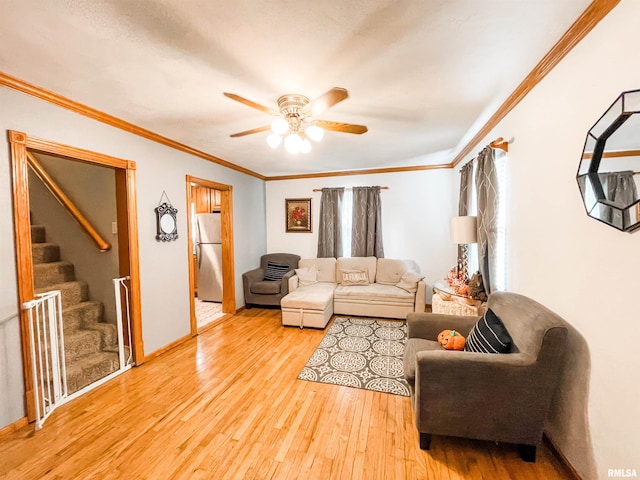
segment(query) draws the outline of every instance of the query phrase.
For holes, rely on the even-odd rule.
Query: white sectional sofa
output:
[[[405,319],[408,312],[425,312],[426,292],[426,285],[415,261],[368,257],[344,257],[339,259],[329,258],[301,259],[295,276],[289,278],[289,294],[281,299],[282,325],[289,326],[324,328],[333,314]]]

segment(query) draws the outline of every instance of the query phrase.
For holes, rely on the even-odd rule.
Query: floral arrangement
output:
[[[305,220],[306,214],[306,210],[301,207],[297,206],[292,210],[291,215],[291,217],[294,222],[299,225]]]
[[[455,294],[460,295],[469,295],[469,286],[466,282],[463,276],[462,271],[458,266],[452,268],[449,272],[447,276],[447,281],[449,285]]]

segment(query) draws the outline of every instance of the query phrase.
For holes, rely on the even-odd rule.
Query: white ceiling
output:
[[[449,163],[586,8],[590,0],[134,0],[0,0],[0,71],[266,176]],[[269,116],[223,96],[223,92],[235,93],[265,106],[275,107],[279,95],[296,92],[313,99],[335,86],[348,89],[350,97],[322,114],[321,119],[367,125],[370,131],[362,135],[328,132],[310,154],[289,155],[281,147],[274,151],[266,145],[267,132],[231,139],[229,134],[269,124]]]

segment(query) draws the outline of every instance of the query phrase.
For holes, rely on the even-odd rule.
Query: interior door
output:
[[[188,219],[189,239],[188,253],[189,257],[191,312],[191,335],[196,335],[198,331],[195,309],[195,298],[197,294],[198,282],[198,262],[195,256],[196,249],[194,247],[196,237],[195,232],[196,227],[195,214],[204,213],[220,212],[221,236],[220,254],[222,269],[222,319],[235,314],[235,287],[232,210],[232,186],[219,183],[187,175],[186,179],[187,187],[188,204],[192,212]]]

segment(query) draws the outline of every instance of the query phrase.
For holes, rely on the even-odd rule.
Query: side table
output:
[[[479,301],[471,299],[471,297],[455,294],[446,281],[440,280],[434,284],[432,300],[432,312],[453,315],[478,316],[483,314],[485,310],[485,304]]]

